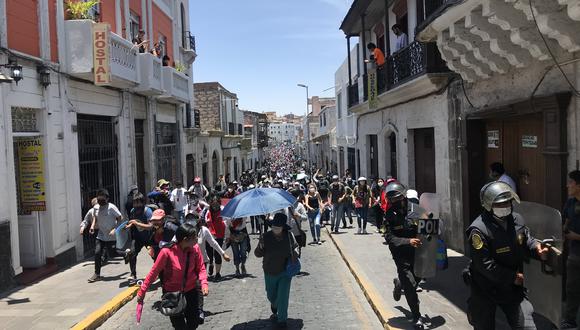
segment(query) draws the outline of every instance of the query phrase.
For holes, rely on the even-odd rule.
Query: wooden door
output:
[[[486,165],[496,162],[502,162],[507,173],[516,183],[516,190],[522,200],[540,203],[544,203],[545,165],[545,160],[543,153],[544,140],[542,114],[537,113],[500,120],[487,120],[486,125],[487,140],[486,157]],[[493,142],[498,138],[498,146]]]
[[[414,130],[415,162],[415,189],[421,194],[425,192],[436,193],[435,158],[435,153],[434,128],[426,128],[424,129],[418,129]]]

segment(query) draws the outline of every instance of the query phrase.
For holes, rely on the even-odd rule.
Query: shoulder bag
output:
[[[289,243],[290,255],[288,258],[286,265],[286,269],[285,272],[288,277],[292,277],[297,275],[301,270],[301,265],[300,260],[301,259],[296,256],[295,258],[294,250],[292,246],[292,242],[294,241],[293,237],[294,237],[292,233],[289,230],[288,235]]]
[[[168,292],[164,294],[161,299],[161,313],[166,316],[175,316],[179,315],[183,313],[185,309],[187,304],[184,292],[186,283],[189,264],[191,252],[188,252],[187,254],[181,291],[173,292]]]

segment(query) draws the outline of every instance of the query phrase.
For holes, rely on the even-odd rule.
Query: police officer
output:
[[[527,291],[524,285],[523,262],[531,256],[546,259],[548,249],[543,247],[539,241],[532,237],[524,223],[522,216],[512,211],[512,201],[520,202],[519,198],[508,184],[499,181],[495,181],[485,185],[480,192],[480,201],[485,211],[471,224],[466,233],[469,240],[470,255],[472,260],[469,267],[470,275],[471,296],[468,301],[468,315],[471,323],[476,330],[495,330],[495,315],[496,307],[500,307],[506,316],[508,322],[512,329],[537,329],[532,317],[533,308],[527,297]]]
[[[394,284],[393,297],[395,301],[399,301],[403,290],[413,318],[413,322],[416,329],[423,329],[425,321],[421,316],[419,308],[419,301],[416,289],[418,285],[419,280],[414,273],[414,265],[415,249],[421,245],[421,241],[417,238],[417,226],[412,219],[408,218],[408,203],[406,195],[406,188],[401,184],[397,182],[392,182],[385,189],[387,198],[391,207],[385,214],[385,221],[388,225],[388,230],[385,237],[397,268],[398,277],[393,280]]]

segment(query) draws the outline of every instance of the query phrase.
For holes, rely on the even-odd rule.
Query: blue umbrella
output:
[[[255,188],[242,193],[230,200],[224,207],[221,213],[222,217],[233,218],[239,218],[258,215],[262,215],[286,208],[295,204],[296,198],[286,191],[281,189],[273,188]]]

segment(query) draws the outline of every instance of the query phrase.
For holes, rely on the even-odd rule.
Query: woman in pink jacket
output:
[[[180,291],[184,292],[187,304],[185,311],[181,315],[170,317],[172,325],[176,329],[196,329],[199,323],[198,292],[196,285],[197,279],[201,283],[201,293],[206,297],[209,291],[208,288],[207,275],[201,251],[197,243],[197,231],[194,225],[187,223],[183,223],[177,230],[175,236],[175,242],[167,247],[162,248],[152,268],[144,281],[138,293],[138,302],[142,303],[146,292],[150,285],[154,282],[161,271],[163,271],[164,280],[163,283],[163,292],[175,292]],[[184,276],[184,269],[187,273],[184,289],[182,288]],[[189,256],[189,263],[186,262]]]

